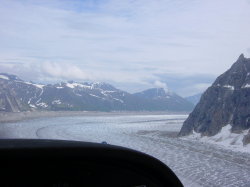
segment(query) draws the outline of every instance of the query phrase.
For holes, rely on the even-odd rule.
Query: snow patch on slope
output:
[[[181,138],[184,139],[188,139],[197,140],[201,141],[205,143],[209,143],[216,144],[223,147],[228,149],[235,150],[243,152],[249,152],[250,154],[250,144],[244,146],[243,143],[243,139],[246,134],[247,136],[248,130],[246,130],[239,134],[233,133],[231,131],[232,126],[229,124],[225,126],[224,126],[219,133],[215,135],[210,137],[208,136],[201,136],[201,134],[194,131],[193,132],[191,135],[184,137]]]
[[[55,100],[51,103],[54,104],[61,104],[62,103],[61,100]]]
[[[122,103],[124,103],[124,101],[120,99],[116,98],[113,98],[113,99]]]
[[[9,80],[9,78],[8,77],[4,75],[0,75],[1,80],[2,79]]]
[[[36,105],[44,108],[48,107],[48,105],[46,103],[42,102],[40,103],[39,103]]]
[[[102,99],[105,99],[103,98],[93,94],[89,94],[90,96]]]
[[[32,85],[38,88],[43,89],[43,87],[46,85],[31,83],[33,82],[28,82],[18,81],[14,81],[17,82],[22,83],[30,85]]]
[[[66,83],[66,86],[70,88],[74,88],[79,87],[81,88],[92,89],[92,86],[87,85],[79,83],[74,83],[76,82],[72,83]]]
[[[242,86],[242,88],[250,88],[250,84],[245,84],[247,85]]]
[[[77,83],[67,83],[66,86],[70,88],[75,88],[77,85]]]
[[[42,88],[46,85],[38,84],[32,84],[35,86],[41,89],[44,89]]]
[[[234,90],[234,86],[230,85],[225,85],[222,87],[227,88],[233,90]]]
[[[35,105],[31,104],[28,105],[33,108],[37,108]]]

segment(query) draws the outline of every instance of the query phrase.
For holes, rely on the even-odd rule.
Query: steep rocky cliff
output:
[[[184,123],[179,134],[181,136],[192,134],[193,132],[202,134],[200,136],[211,136],[215,135],[221,131],[222,127],[229,125],[231,126],[231,132],[236,133],[242,133],[250,128],[250,58],[245,58],[242,53],[238,59],[231,67],[230,69],[218,77],[212,85],[205,92],[201,97],[200,101]],[[249,143],[249,134],[244,137],[244,143]]]

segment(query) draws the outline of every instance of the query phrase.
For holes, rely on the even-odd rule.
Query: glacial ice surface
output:
[[[243,186],[250,186],[250,154],[231,150],[209,143],[179,138],[175,138],[178,132],[187,115],[114,115],[110,116],[104,115],[98,116],[85,116],[46,118],[36,119],[13,123],[5,123],[0,125],[0,138],[29,138],[78,140],[92,142],[101,142],[105,141],[111,144],[123,146],[138,150],[156,157],[170,167],[180,179],[185,186],[195,187],[196,186]]]

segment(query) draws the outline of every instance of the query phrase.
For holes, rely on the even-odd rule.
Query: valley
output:
[[[195,187],[198,186],[210,187],[215,186],[250,186],[250,155],[246,153],[231,150],[209,143],[179,138],[176,137],[187,115],[178,115],[174,114],[170,115],[156,114],[135,114],[114,115],[102,114],[69,117],[62,117],[40,118],[12,123],[4,123],[0,125],[0,138],[29,138],[73,140],[93,142],[100,142],[105,141],[110,144],[118,145],[138,150],[154,156],[169,166],[181,180],[185,186]]]

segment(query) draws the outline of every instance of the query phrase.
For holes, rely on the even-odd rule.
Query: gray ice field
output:
[[[63,117],[57,117],[34,119],[19,122],[9,123],[4,123],[0,124],[0,138],[34,138],[57,139],[76,140],[92,142],[99,142],[106,141],[108,143],[127,147],[141,151],[156,157],[170,167],[180,179],[185,186],[195,187],[196,186],[206,186],[210,187],[215,186],[238,186],[250,186],[250,154],[225,149],[219,146],[198,141],[176,138],[178,132],[187,115],[98,115],[85,116]]]

